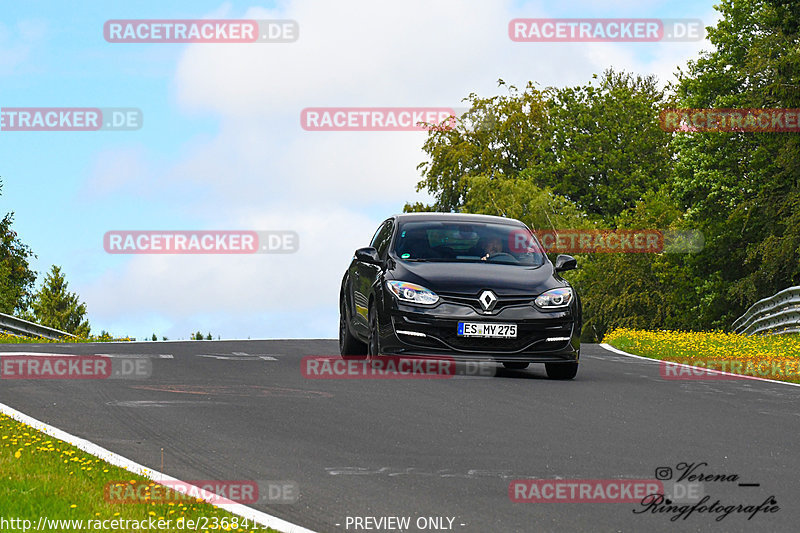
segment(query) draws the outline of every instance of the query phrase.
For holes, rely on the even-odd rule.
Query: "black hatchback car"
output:
[[[576,259],[560,254],[553,265],[530,229],[520,221],[495,216],[445,213],[408,213],[394,216],[384,221],[375,233],[369,247],[358,249],[342,281],[340,296],[339,346],[342,357],[375,357],[382,354],[431,357],[446,356],[455,360],[478,361],[494,360],[512,369],[524,369],[531,363],[545,363],[548,378],[571,379],[577,374],[580,349],[581,305],[578,294],[558,273],[576,268]]]

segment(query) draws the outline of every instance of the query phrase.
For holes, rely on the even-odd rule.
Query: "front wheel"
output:
[[[353,335],[351,333],[348,326],[348,317],[345,303],[343,299],[340,303],[339,338],[339,344],[340,354],[343,359],[365,359],[367,351],[367,346]]]
[[[572,379],[576,376],[578,369],[578,363],[545,363],[546,371],[548,378],[559,380],[568,380]]]
[[[380,342],[380,334],[377,313],[374,304],[369,307],[368,315],[369,333],[367,348],[367,359],[373,359],[379,356],[381,351]]]

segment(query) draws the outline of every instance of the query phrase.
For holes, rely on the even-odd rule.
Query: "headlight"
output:
[[[567,307],[571,303],[573,296],[572,288],[555,288],[547,291],[538,296],[535,300],[536,306],[547,309]]]
[[[386,281],[387,287],[401,302],[428,305],[432,305],[439,301],[439,297],[432,291],[419,285],[402,281]]]

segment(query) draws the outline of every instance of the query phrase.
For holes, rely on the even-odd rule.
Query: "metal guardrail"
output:
[[[795,286],[783,290],[770,297],[760,300],[754,304],[740,317],[733,323],[732,328],[736,333],[748,335],[764,333],[769,334],[776,334],[800,332],[800,286]]]
[[[42,337],[50,339],[58,339],[64,337],[76,337],[66,332],[44,326],[12,316],[0,313],[0,330],[8,331],[15,334],[37,337]]]

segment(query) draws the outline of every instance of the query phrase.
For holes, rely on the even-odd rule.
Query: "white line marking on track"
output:
[[[508,470],[491,470],[469,469],[465,472],[457,472],[450,469],[444,469],[433,471],[426,469],[411,467],[402,468],[385,466],[377,468],[363,467],[326,467],[325,469],[329,475],[335,476],[346,475],[360,476],[371,475],[385,475],[391,477],[395,477],[405,475],[413,475],[427,477],[475,479],[482,478],[518,479],[536,478],[528,475],[515,474]]]
[[[170,488],[185,494],[198,495],[205,501],[210,503],[214,499],[218,500],[219,496],[152,469],[147,468],[131,460],[116,454],[89,441],[75,436],[33,418],[4,404],[0,403],[0,412],[18,421],[26,424],[52,437],[66,442],[109,463],[157,482],[164,481],[171,482]],[[278,530],[284,533],[316,533],[311,530],[241,504],[210,504],[221,508],[241,517]]]
[[[7,356],[41,356],[45,357],[50,356],[60,357],[67,356],[71,356],[75,354],[52,353],[46,352],[39,352],[17,351],[12,352],[0,352],[0,357]]]
[[[157,359],[173,359],[173,354],[76,354],[60,353],[38,352],[32,352],[20,351],[18,352],[0,352],[0,357],[7,356],[25,356],[48,357],[68,357],[73,356],[75,357],[89,355],[100,356],[112,358],[135,359],[148,359],[152,358]]]
[[[704,368],[704,372],[709,372],[738,377],[742,377],[742,379],[762,381],[798,387],[800,384],[789,382],[769,379],[752,376],[745,376],[741,374],[735,374],[717,370]],[[647,361],[658,364],[662,362],[663,360],[649,358],[627,353],[603,342],[600,346],[609,351],[622,355]],[[678,366],[690,369],[697,368],[691,365],[687,365],[680,363],[674,363],[670,361],[664,361],[672,363]]]
[[[251,361],[261,360],[272,361],[277,361],[277,358],[267,355],[249,355],[245,353],[235,352],[231,355],[217,354],[197,354],[197,357],[211,358],[220,360]]]
[[[95,354],[95,355],[108,357],[115,358],[142,358],[165,359],[172,359],[174,358],[172,354]]]

